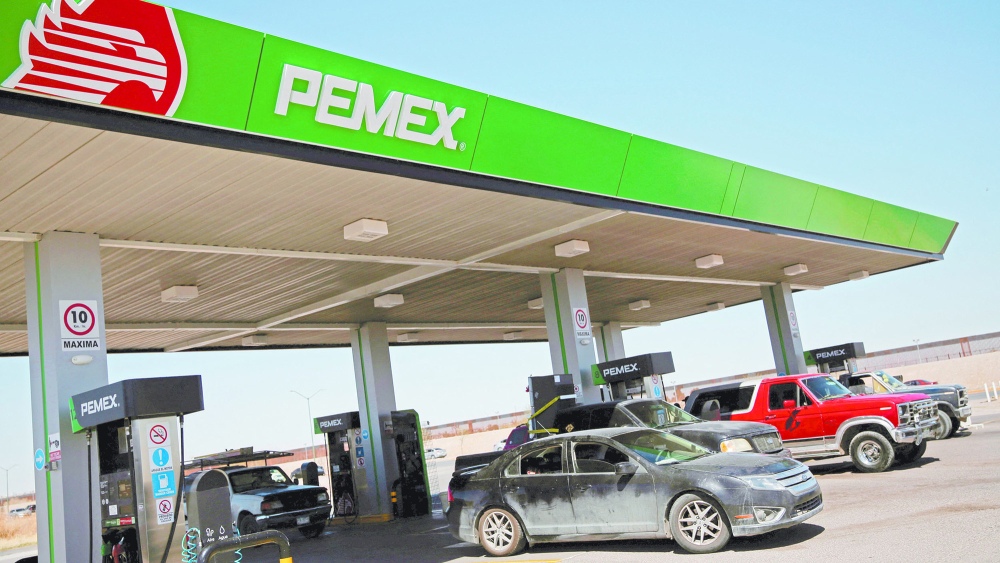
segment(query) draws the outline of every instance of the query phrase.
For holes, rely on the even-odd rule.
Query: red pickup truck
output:
[[[706,420],[737,420],[769,423],[777,428],[785,445],[796,459],[810,459],[849,454],[856,467],[863,472],[880,472],[889,468],[895,460],[906,464],[920,458],[926,449],[926,442],[938,421],[936,403],[927,396],[919,393],[857,396],[833,378],[823,373],[775,377],[697,389],[687,398],[684,409]]]

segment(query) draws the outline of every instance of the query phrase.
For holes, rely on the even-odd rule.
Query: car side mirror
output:
[[[297,479],[292,479],[293,486],[294,485],[298,485],[299,483],[299,479],[295,478]]]
[[[792,409],[796,408],[796,402],[793,400],[784,400],[783,403],[783,408],[788,409]]]
[[[628,462],[623,462],[615,465],[615,475],[634,475],[638,471],[638,467],[636,464]]]

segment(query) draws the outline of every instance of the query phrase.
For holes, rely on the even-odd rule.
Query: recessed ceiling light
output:
[[[638,311],[652,307],[649,300],[641,300],[633,302],[629,303],[629,309],[633,311]]]
[[[529,301],[527,305],[529,309],[539,310],[544,308],[544,303],[543,298],[538,298]]]
[[[266,335],[262,334],[254,334],[242,338],[242,346],[247,347],[256,347],[265,346],[267,343],[267,339]]]
[[[865,270],[854,272],[849,274],[849,279],[852,281],[856,281],[865,279],[869,277],[869,272]]]
[[[519,331],[515,331],[513,332],[503,333],[503,341],[515,341],[523,339],[523,332]]]
[[[708,305],[707,308],[708,311],[719,311],[724,309],[726,305],[722,302],[716,302]]]
[[[404,304],[404,297],[400,294],[386,294],[374,298],[374,307],[379,308],[392,308]]]
[[[418,333],[404,333],[397,336],[397,342],[403,343],[414,342],[419,342]]]
[[[189,301],[198,297],[199,295],[199,291],[197,286],[173,286],[161,292],[161,300],[165,303],[181,303]]]
[[[388,235],[388,226],[385,221],[369,219],[361,219],[344,227],[344,239],[349,240],[363,242],[368,242]]]
[[[725,264],[722,256],[717,254],[712,254],[698,258],[695,261],[697,267],[703,269],[708,269]]]
[[[557,257],[569,258],[584,254],[590,251],[589,244],[587,241],[581,240],[571,240],[555,246],[555,253]]]
[[[783,269],[785,275],[789,276],[793,276],[808,272],[808,266],[802,263],[792,265],[788,266]]]

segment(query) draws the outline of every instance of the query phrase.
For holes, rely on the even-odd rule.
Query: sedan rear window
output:
[[[687,461],[698,458],[711,453],[709,450],[676,436],[658,431],[638,431],[619,436],[614,439],[648,461],[657,465],[663,465]]]
[[[521,456],[519,475],[525,475],[554,474],[563,473],[562,445],[555,445],[528,453]]]

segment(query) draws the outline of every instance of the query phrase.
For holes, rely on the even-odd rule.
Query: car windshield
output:
[[[229,474],[229,477],[234,493],[240,493],[257,489],[276,487],[289,487],[290,481],[283,471],[279,468],[275,467],[260,467],[247,470],[243,470]]]
[[[854,393],[829,376],[815,377],[802,380],[806,386],[818,400],[822,401],[837,398],[850,396]]]
[[[702,422],[700,419],[673,405],[661,400],[645,401],[629,404],[622,407],[637,418],[644,426],[659,429],[680,424]]]
[[[873,378],[877,380],[889,389],[905,389],[907,386],[894,377],[882,371],[878,371],[871,374]]]
[[[664,465],[688,461],[713,453],[712,452],[686,440],[673,435],[662,432],[649,430],[641,430],[616,437],[617,441],[648,461],[657,465]]]

